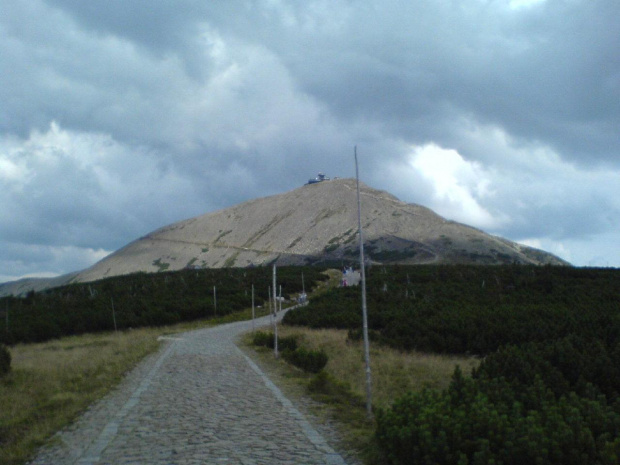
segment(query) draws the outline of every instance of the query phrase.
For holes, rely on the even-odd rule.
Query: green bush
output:
[[[620,316],[617,296],[620,292],[620,269],[583,269],[567,267],[503,266],[421,265],[417,266],[387,266],[372,270],[367,277],[368,326],[371,338],[398,349],[440,353],[488,355],[507,344],[518,345],[533,342],[538,343],[577,335],[587,340],[600,339],[609,347],[620,342]],[[360,292],[354,286],[333,289],[316,298],[307,306],[286,314],[282,323],[317,328],[337,328],[351,330],[351,340],[357,337],[362,326]]]
[[[378,443],[390,464],[428,463],[457,465],[501,463],[505,465],[530,463],[567,465],[608,464],[617,463],[619,413],[606,404],[605,396],[587,398],[579,396],[573,392],[557,398],[538,375],[527,385],[513,385],[504,379],[466,379],[456,370],[450,388],[444,391],[428,390],[408,394],[396,401],[389,410],[377,412],[377,435]]]
[[[253,337],[253,344],[257,346],[266,347],[274,349],[274,332],[267,332],[257,331]],[[297,342],[298,336],[293,335],[286,337],[278,337],[278,347],[280,351],[293,351],[297,348],[298,344]]]
[[[284,358],[290,363],[307,372],[314,373],[320,372],[326,365],[328,361],[328,355],[322,350],[310,350],[300,347],[292,351],[287,351],[283,352]]]
[[[10,372],[11,366],[11,355],[9,349],[4,345],[0,344],[0,377],[5,375]]]
[[[278,344],[279,350],[284,351],[295,351],[298,347],[298,343],[297,341],[298,337],[294,335],[286,337],[278,338]]]
[[[323,397],[324,400],[330,403],[335,403],[361,407],[365,407],[365,400],[360,396],[352,392],[349,384],[339,380],[325,370],[321,370],[311,379],[308,385],[308,390],[312,393]]]
[[[487,379],[504,378],[514,386],[528,386],[537,375],[546,385],[558,397],[574,392],[585,397],[603,394],[610,405],[620,398],[620,344],[610,347],[600,340],[587,339],[576,336],[570,336],[566,338],[538,343],[531,343],[518,346],[507,345],[485,358],[474,372],[474,377]]]
[[[268,347],[273,348],[274,337],[273,333],[266,332],[260,331],[254,332],[253,340],[253,344],[256,346]]]

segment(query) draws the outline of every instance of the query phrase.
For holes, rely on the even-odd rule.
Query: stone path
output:
[[[141,364],[129,374],[118,389],[89,409],[74,425],[58,434],[54,445],[42,449],[31,465],[144,464],[213,464],[230,465],[317,464],[344,465],[344,461],[293,405],[253,362],[233,343],[239,334],[252,328],[251,322],[240,322],[181,334],[170,338],[164,349]],[[258,325],[270,324],[270,316],[256,320]]]

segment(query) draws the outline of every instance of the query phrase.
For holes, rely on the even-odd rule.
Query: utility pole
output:
[[[302,292],[299,296],[297,301],[298,305],[305,305],[307,301],[307,296],[305,290],[304,274],[302,270],[301,276],[302,282]]]
[[[355,145],[354,154],[356,170],[357,199],[358,209],[358,222],[359,236],[360,258],[362,298],[363,333],[366,376],[366,405],[367,415],[370,419],[372,416],[371,374],[369,346],[367,315],[366,290],[365,267],[363,237],[361,217],[361,205],[359,185],[359,175],[357,153],[357,148]]]
[[[255,309],[254,290],[254,286],[252,283],[252,330],[255,331]]]
[[[273,313],[274,335],[274,355],[276,359],[279,357],[278,350],[278,343],[277,320],[277,315],[276,288],[277,290],[276,283],[276,265],[274,262],[273,269]]]
[[[272,310],[272,307],[271,288],[269,285],[268,290],[268,300],[269,312],[271,319],[271,323],[273,326],[274,320],[274,314]]]
[[[218,315],[217,314],[217,305],[216,290],[216,286],[214,286],[213,289],[214,308],[214,316]]]

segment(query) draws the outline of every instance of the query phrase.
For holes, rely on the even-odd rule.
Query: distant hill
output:
[[[25,278],[15,281],[0,284],[0,297],[9,295],[13,295],[17,296],[26,294],[30,291],[41,291],[50,288],[61,286],[71,282],[80,273],[78,272],[71,273],[52,278]]]
[[[225,209],[165,226],[129,244],[84,271],[56,279],[55,286],[63,279],[67,282],[83,282],[140,271],[154,272],[192,267],[207,268],[260,266],[276,261],[283,266],[332,262],[343,263],[356,260],[359,253],[356,186],[354,179],[338,179],[305,185],[286,193],[253,200]],[[472,227],[445,219],[425,207],[400,201],[391,194],[360,184],[365,251],[368,260],[375,263],[428,264],[502,264],[506,263],[568,265],[565,261],[551,254],[491,235]],[[15,292],[10,290],[16,283],[0,284],[0,295]],[[32,288],[48,287],[43,280],[37,280]],[[27,283],[22,283],[19,294],[23,292]]]

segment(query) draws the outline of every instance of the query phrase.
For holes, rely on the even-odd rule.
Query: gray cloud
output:
[[[0,177],[0,241],[5,251],[0,257],[0,276],[16,276],[36,271],[63,272],[104,250],[113,250],[155,228],[180,219],[296,187],[320,170],[340,176],[353,176],[352,145],[359,145],[362,178],[369,184],[395,193],[405,200],[425,204],[443,214],[518,240],[535,240],[588,264],[601,255],[599,246],[588,259],[587,243],[618,229],[618,175],[620,147],[620,61],[615,20],[620,10],[615,0],[543,0],[518,8],[513,1],[417,2],[390,0],[288,2],[283,0],[88,2],[65,0],[8,1],[0,23]],[[45,267],[26,252],[27,247],[53,255]],[[436,171],[432,157],[446,158],[450,165]],[[19,250],[24,258],[18,260],[5,250]]]
[[[613,24],[619,8],[614,1],[566,2],[549,0],[538,7],[524,11],[512,11],[506,2],[437,2],[425,4],[387,1],[372,8],[357,8],[350,5],[331,23],[321,24],[325,11],[314,11],[313,3],[290,12],[289,21],[276,16],[263,29],[247,27],[251,20],[241,21],[235,14],[235,33],[247,31],[249,41],[267,34],[269,45],[278,51],[301,86],[344,118],[370,118],[388,123],[400,136],[424,138],[449,137],[450,123],[455,114],[464,115],[484,124],[499,124],[516,137],[539,140],[576,159],[615,159],[620,138],[614,129],[620,122],[620,59],[616,52],[618,43]]]

